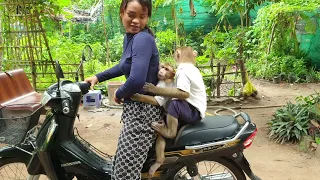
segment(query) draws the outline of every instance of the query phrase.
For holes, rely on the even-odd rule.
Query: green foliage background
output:
[[[194,0],[197,7],[204,6],[200,9],[197,9],[199,14],[195,17],[190,17],[190,11],[187,6],[188,2],[181,0],[153,0],[153,17],[148,24],[155,32],[157,44],[160,52],[161,61],[172,61],[172,53],[178,44],[191,46],[198,51],[198,65],[207,64],[212,57],[215,63],[232,64],[241,59],[246,60],[246,66],[252,76],[259,78],[271,79],[275,76],[283,75],[288,76],[294,74],[296,81],[300,82],[303,77],[309,74],[319,78],[319,73],[312,67],[318,63],[314,60],[319,56],[309,53],[310,49],[316,52],[319,45],[316,41],[307,47],[303,40],[307,35],[311,37],[320,36],[320,23],[319,14],[320,0],[272,0],[268,1],[262,0]],[[98,0],[39,0],[40,4],[38,8],[41,13],[41,19],[45,28],[54,60],[58,60],[62,63],[79,63],[82,49],[87,43],[92,46],[94,54],[91,60],[85,63],[84,68],[86,77],[97,73],[109,68],[118,62],[121,57],[124,31],[119,20],[119,7],[121,0],[104,0],[104,10],[103,19],[107,22],[105,28],[101,16],[96,23],[81,24],[72,21],[73,15],[66,12],[65,8],[74,8],[90,10]],[[206,26],[199,26],[198,22],[203,21],[203,14],[208,14],[206,21]],[[172,9],[176,11],[178,24],[174,25],[174,17],[172,17]],[[53,17],[63,15],[68,21],[58,21]],[[212,25],[212,29],[208,29],[208,20]],[[191,28],[186,26],[191,23],[195,25]],[[209,71],[203,70],[205,76]],[[67,65],[64,69],[71,69]],[[125,80],[122,76],[119,80]],[[110,62],[106,61],[109,56]]]

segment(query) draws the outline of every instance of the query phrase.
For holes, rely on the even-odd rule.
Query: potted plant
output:
[[[273,77],[273,81],[275,84],[279,84],[281,80],[281,79],[280,75],[276,75]]]
[[[289,73],[288,76],[288,83],[294,83],[296,79],[296,77],[294,73]]]
[[[280,74],[280,81],[286,81],[287,79],[287,77],[285,73],[283,72],[281,73]]]
[[[316,82],[317,80],[317,72],[314,67],[310,69],[306,76],[306,78],[307,82],[312,83]]]

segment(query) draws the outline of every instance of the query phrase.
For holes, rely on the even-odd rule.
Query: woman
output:
[[[120,134],[116,155],[114,160],[113,175],[113,179],[134,180],[141,179],[140,174],[143,164],[147,157],[148,152],[156,138],[156,133],[151,127],[151,122],[156,122],[161,120],[162,112],[160,107],[144,103],[132,101],[130,98],[133,94],[138,93],[146,94],[142,90],[145,83],[148,82],[156,85],[158,81],[157,75],[159,64],[159,56],[152,32],[147,26],[147,22],[151,16],[152,8],[151,0],[122,0],[120,7],[120,17],[126,32],[124,39],[122,57],[119,64],[109,69],[94,76],[90,77],[85,80],[93,85],[106,80],[125,75],[127,79],[125,83],[115,92],[115,101],[119,103],[123,101],[123,113],[121,118],[124,124]]]

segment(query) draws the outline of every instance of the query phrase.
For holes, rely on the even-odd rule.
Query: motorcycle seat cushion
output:
[[[236,118],[232,117],[234,116],[230,116],[224,115],[226,116],[207,116],[198,123],[194,125],[187,125],[181,128],[175,140],[175,145],[181,146],[185,146],[194,145],[221,140],[226,138],[231,137],[236,133],[239,128],[240,125]]]

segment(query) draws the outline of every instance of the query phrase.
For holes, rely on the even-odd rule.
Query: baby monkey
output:
[[[149,176],[153,176],[154,172],[161,166],[165,159],[164,155],[165,143],[164,138],[175,138],[179,127],[188,124],[194,124],[198,122],[204,117],[207,106],[206,94],[204,82],[201,74],[198,68],[195,66],[197,53],[190,47],[179,47],[174,54],[174,58],[178,66],[175,82],[174,86],[168,87],[155,86],[148,82],[144,87],[145,91],[158,95],[154,97],[173,98],[169,103],[166,109],[167,113],[166,119],[166,123],[160,122],[161,123],[156,122],[152,123],[152,128],[156,130],[160,134],[157,139],[156,146],[157,159],[156,163],[151,166],[149,170]]]
[[[162,87],[164,88],[169,87],[173,87],[174,85],[174,81],[175,73],[174,69],[170,64],[166,63],[160,65],[158,73],[158,77],[159,81],[157,85],[157,87]],[[161,166],[165,159],[164,153],[165,149],[165,139],[159,134],[158,134],[156,142],[156,161],[150,168],[148,173],[150,178],[151,178],[157,169]],[[170,99],[169,97],[159,96],[151,96],[139,94],[136,94],[131,97],[132,100],[151,104],[153,105],[162,106],[166,112]],[[165,122],[160,122],[163,123]]]
[[[164,88],[156,86],[148,82],[144,87],[144,91],[150,92],[156,95],[161,96],[173,98],[169,105],[167,109],[168,115],[167,113],[166,124],[162,123],[152,123],[152,128],[154,129],[164,137],[167,138],[175,138],[178,130],[178,125],[192,124],[196,123],[201,120],[205,116],[205,112],[207,107],[206,94],[204,82],[201,74],[199,70],[196,66],[196,59],[197,53],[190,47],[181,47],[176,50],[174,54],[174,58],[178,66],[176,74],[176,80],[175,87],[170,87]]]

